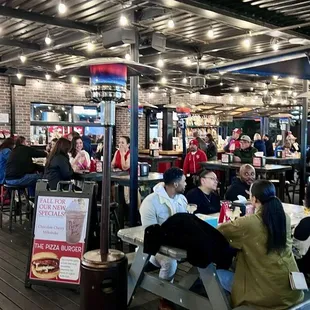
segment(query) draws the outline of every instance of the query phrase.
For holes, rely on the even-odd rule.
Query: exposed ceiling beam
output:
[[[26,20],[39,23],[52,25],[69,29],[73,30],[72,29],[88,33],[96,34],[98,33],[98,29],[96,26],[61,18],[45,15],[20,9],[16,9],[6,6],[0,6],[0,15],[19,19]]]
[[[213,20],[242,30],[256,32],[266,33],[268,35],[272,35],[269,30],[280,28],[276,26],[268,21],[261,20],[257,18],[252,18],[242,15],[242,12],[237,14],[229,10],[225,10],[224,8],[217,6],[215,1],[189,0],[150,0],[151,3],[168,8],[185,12],[188,12],[204,18]],[[292,30],[285,30],[281,31],[278,31],[279,36],[288,38],[294,36],[303,37],[309,39],[309,37],[296,31]]]

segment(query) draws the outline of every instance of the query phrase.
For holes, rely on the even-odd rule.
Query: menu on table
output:
[[[33,243],[31,255],[29,278],[33,280],[73,284],[80,284],[80,265],[84,250],[87,226],[89,199],[85,198],[45,196],[38,196],[36,210],[36,214]]]

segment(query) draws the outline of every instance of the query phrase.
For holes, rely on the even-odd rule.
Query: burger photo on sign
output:
[[[59,261],[58,257],[55,253],[49,252],[41,252],[33,255],[31,265],[31,269],[34,276],[41,279],[53,279],[58,277],[59,273]]]

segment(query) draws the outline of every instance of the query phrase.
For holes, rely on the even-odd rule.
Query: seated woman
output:
[[[197,209],[194,213],[210,214],[220,212],[220,198],[215,192],[217,189],[218,182],[216,174],[213,172],[208,170],[204,170],[198,174],[198,187],[193,189],[188,192],[186,196],[188,203],[192,203],[197,205]]]
[[[59,181],[70,181],[74,173],[70,163],[68,153],[71,147],[71,142],[64,138],[60,138],[56,143],[56,144],[52,149],[46,161],[44,178],[48,180],[50,189],[55,190]]]
[[[303,218],[297,226],[294,231],[293,249],[299,270],[305,274],[310,274],[310,220],[310,216],[306,216],[308,217]],[[306,211],[310,211],[310,184],[307,185],[305,204]]]
[[[298,268],[295,261],[292,251],[291,228],[290,218],[285,214],[281,201],[276,197],[276,191],[274,186],[270,181],[264,180],[258,180],[251,185],[250,194],[252,205],[257,209],[255,214],[240,218],[234,221],[225,223],[219,226],[218,229],[229,241],[231,246],[239,250],[237,256],[235,274],[229,271],[223,270],[218,270],[218,274],[223,287],[227,290],[231,292],[232,306],[237,307],[242,305],[251,306],[257,309],[286,309],[302,301],[304,296],[303,291],[291,290],[289,276],[290,272],[298,272]]]
[[[50,143],[46,146],[46,150],[49,154],[50,153],[56,144],[56,143],[58,140],[58,138],[53,138]]]
[[[258,133],[256,133],[253,138],[254,142],[254,146],[258,151],[259,152],[263,152],[265,157],[266,155],[266,147],[265,143],[262,139],[260,134]]]
[[[7,161],[12,150],[14,148],[15,142],[13,138],[6,138],[0,146],[0,184],[4,184],[5,179],[5,175],[6,165]]]
[[[80,172],[91,169],[90,168],[90,163],[91,163],[89,154],[84,150],[83,149],[83,142],[80,136],[72,138],[70,153],[69,152],[70,163],[72,167],[74,172]]]
[[[43,170],[38,165],[34,164],[32,158],[45,158],[48,154],[44,151],[40,151],[26,145],[26,140],[24,136],[19,136],[16,141],[16,147],[12,151],[8,159],[6,166],[5,178],[5,182],[10,185],[23,186],[28,187],[28,193],[29,197],[35,197],[35,188],[37,180],[41,177],[38,171]]]
[[[119,149],[115,152],[111,165],[114,170],[118,170],[127,171],[130,169],[130,148],[129,150],[130,142],[130,138],[127,136],[121,136],[119,140]]]

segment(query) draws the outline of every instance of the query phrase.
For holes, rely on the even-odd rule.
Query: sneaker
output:
[[[175,310],[174,304],[171,302],[165,299],[161,299],[160,302],[158,309],[159,310]]]

